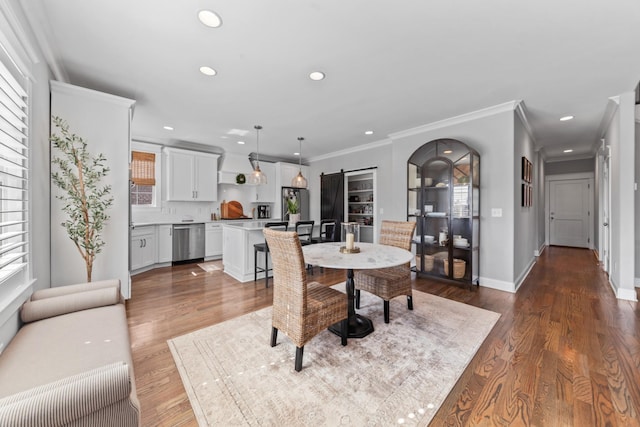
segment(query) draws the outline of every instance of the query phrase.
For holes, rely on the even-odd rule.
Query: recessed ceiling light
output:
[[[292,153],[296,156],[300,156],[300,154],[301,153],[297,152]]]
[[[309,78],[312,80],[317,81],[323,80],[325,78],[325,74],[322,72],[318,71],[314,71],[309,74]]]
[[[245,143],[244,141],[237,141],[237,144],[242,145],[246,144]]]
[[[364,134],[369,135],[371,135],[375,132],[371,130],[369,130],[364,132],[366,133]]]
[[[164,126],[163,128],[166,130],[172,131],[173,129],[174,131],[174,128],[170,126]]]
[[[201,66],[200,69],[199,69],[202,74],[209,76],[215,76],[217,73],[218,72],[214,69],[210,67],[206,66]]]
[[[213,28],[217,28],[222,25],[222,21],[220,17],[215,12],[208,10],[202,10],[198,12],[198,18],[200,22],[209,27]]]
[[[560,121],[566,121],[571,120],[575,117],[571,115],[570,115],[566,116],[562,117],[561,116]]]
[[[445,154],[451,154],[453,151],[449,149],[445,150],[442,152]]]
[[[570,153],[574,151],[571,149],[567,149],[562,151],[565,153]]]

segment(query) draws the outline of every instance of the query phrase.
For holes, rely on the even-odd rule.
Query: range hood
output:
[[[221,162],[219,166],[218,179],[218,184],[236,184],[236,178],[238,174],[244,174],[247,179],[249,175],[253,170],[253,168],[248,156],[230,153],[225,153],[221,158]]]

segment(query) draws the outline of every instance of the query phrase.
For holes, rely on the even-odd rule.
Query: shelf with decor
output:
[[[361,225],[360,241],[367,242],[375,242],[376,210],[376,171],[371,169],[364,170],[345,173],[345,218],[350,222],[357,222]]]
[[[479,276],[479,234],[480,158],[477,152],[460,141],[449,139],[439,139],[425,144],[413,153],[408,162],[407,173],[407,220],[416,222],[416,230],[413,243],[416,259],[414,270],[417,274],[463,284],[478,284]]]

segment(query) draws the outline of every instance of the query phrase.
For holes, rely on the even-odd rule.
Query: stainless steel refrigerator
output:
[[[297,199],[299,206],[300,220],[310,220],[309,203],[309,193],[307,189],[303,189],[291,187],[282,187],[281,193],[282,213],[282,221],[289,221],[289,216],[287,206],[287,199],[294,197]]]

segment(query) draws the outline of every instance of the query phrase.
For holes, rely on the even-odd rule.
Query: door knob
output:
[[[603,226],[607,227],[609,225],[608,222],[604,222],[603,225]]]

